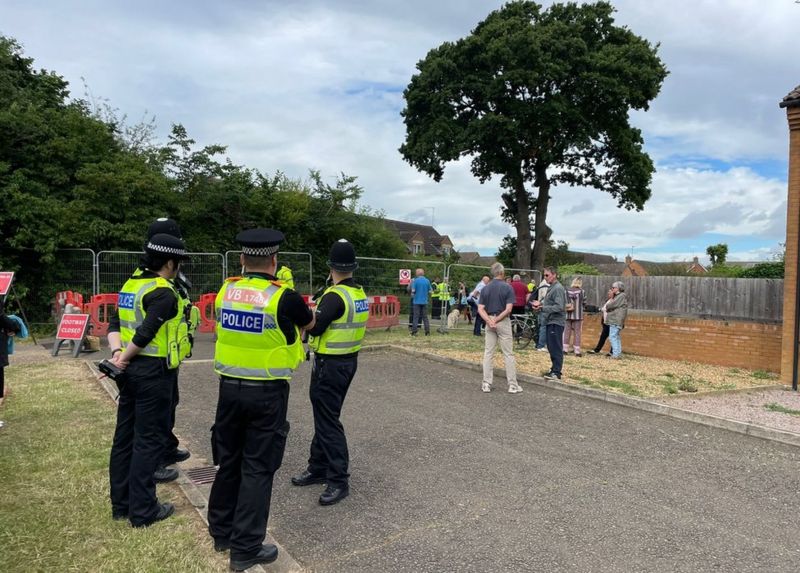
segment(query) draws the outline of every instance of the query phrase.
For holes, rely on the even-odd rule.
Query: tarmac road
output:
[[[270,523],[271,534],[304,568],[324,572],[482,572],[763,571],[796,573],[800,567],[800,543],[796,540],[800,509],[800,449],[527,384],[523,395],[506,394],[504,381],[496,379],[493,393],[482,394],[476,372],[389,352],[364,352],[342,415],[351,451],[351,496],[336,506],[322,508],[316,501],[324,486],[293,487],[288,478],[305,467],[313,426],[308,396],[309,364],[303,364],[293,380],[290,401],[291,430],[283,466],[276,475]],[[182,366],[178,432],[196,456],[211,458],[208,436],[216,405],[218,384],[208,360]]]

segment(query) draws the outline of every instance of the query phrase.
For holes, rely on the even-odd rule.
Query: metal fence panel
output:
[[[70,248],[66,249],[57,249],[55,261],[48,265],[48,272],[52,280],[54,291],[71,291],[81,293],[87,302],[92,295],[97,293],[95,278],[96,255],[92,249]]]
[[[621,281],[625,284],[629,308],[633,309],[682,315],[700,316],[706,318],[779,322],[783,315],[783,279],[756,279],[670,276],[627,277],[615,276],[593,276],[581,275],[587,303],[600,306],[606,301],[606,293],[614,281]],[[573,277],[565,276],[561,281],[568,287]]]
[[[223,255],[218,253],[188,253],[190,259],[182,263],[181,267],[182,271],[192,285],[190,292],[192,299],[197,300],[201,294],[215,292],[219,290],[225,278]],[[124,251],[101,251],[97,256],[97,282],[99,292],[104,293],[118,292],[121,287],[140,263],[142,252]]]
[[[291,269],[295,285],[295,291],[305,294],[313,294],[313,262],[311,253],[301,252],[284,252],[280,251],[278,254],[278,269],[282,266],[286,266]],[[241,251],[227,251],[225,254],[226,277],[237,276],[241,274],[240,257]]]
[[[457,293],[459,287],[459,283],[463,282],[466,288],[468,294],[473,291],[478,283],[484,275],[491,275],[489,266],[472,265],[455,263],[448,266],[448,274],[450,289],[451,293]],[[523,269],[505,268],[506,277],[510,278],[515,274],[520,274],[524,283],[532,282],[535,288],[541,282],[541,275],[540,271],[531,269]]]
[[[423,269],[427,278],[432,281],[446,277],[446,268],[445,263],[437,261],[406,259],[389,259],[366,257],[357,257],[359,267],[355,274],[356,282],[363,287],[368,296],[385,295],[393,295],[399,298],[401,306],[401,313],[408,314],[410,306],[410,296],[407,285],[400,284],[399,275],[401,269],[410,270],[411,280],[415,275],[415,270],[419,268]]]

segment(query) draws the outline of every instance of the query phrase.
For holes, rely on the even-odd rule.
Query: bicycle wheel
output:
[[[523,349],[527,347],[530,343],[534,336],[533,330],[528,325],[524,325],[514,339],[518,349]]]

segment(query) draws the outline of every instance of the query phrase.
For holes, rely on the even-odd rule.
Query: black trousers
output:
[[[158,512],[158,504],[153,473],[163,457],[166,436],[169,430],[170,410],[174,383],[177,378],[177,370],[167,370],[165,360],[148,357],[138,357],[133,360],[127,369],[127,381],[120,390],[116,427],[110,457],[109,472],[112,509],[115,513],[128,514],[132,525],[143,525],[151,522]]]
[[[219,468],[210,493],[208,510],[209,532],[216,539],[230,539],[232,559],[247,559],[258,553],[265,537],[270,506],[274,473],[281,466],[289,428],[287,417],[289,385],[286,380],[244,381],[222,379],[220,386],[213,438],[218,458]]]
[[[357,356],[346,358],[322,355],[315,355],[309,392],[314,418],[314,436],[311,443],[308,470],[312,474],[326,476],[328,485],[334,487],[348,486],[349,478],[349,455],[344,428],[340,421],[341,410],[350,385],[357,369]]]
[[[176,374],[174,381],[172,393],[172,400],[170,410],[169,429],[167,433],[164,454],[164,458],[161,465],[169,465],[174,458],[174,455],[179,446],[179,440],[174,432],[176,417],[176,410],[179,403],[179,396],[178,377]]]
[[[562,374],[563,360],[563,341],[564,325],[548,324],[546,327],[546,345],[552,362],[551,372],[560,375]]]
[[[602,324],[602,331],[600,337],[596,346],[595,347],[595,352],[601,352],[602,348],[609,336],[610,331],[609,326],[604,321]]]

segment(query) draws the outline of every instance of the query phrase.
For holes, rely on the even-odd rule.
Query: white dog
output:
[[[460,319],[461,313],[458,308],[454,308],[449,314],[447,319],[448,329],[455,329],[457,326]]]

